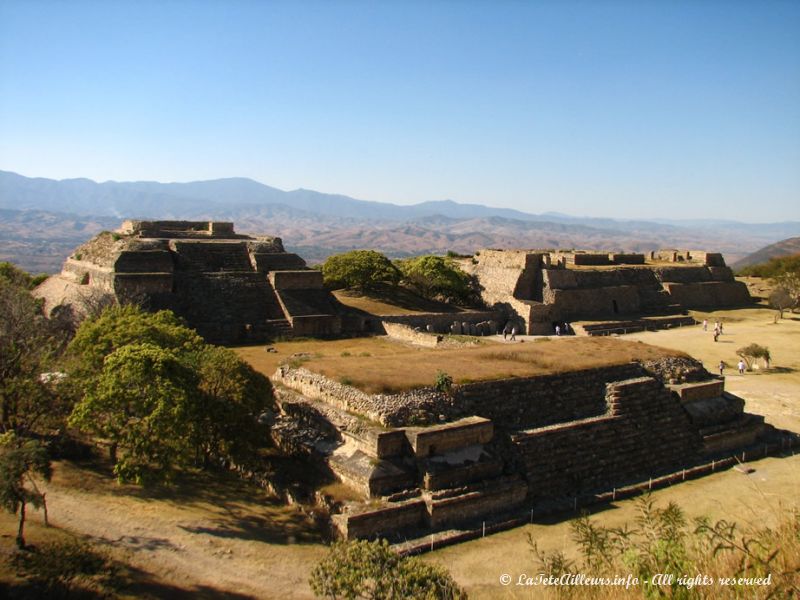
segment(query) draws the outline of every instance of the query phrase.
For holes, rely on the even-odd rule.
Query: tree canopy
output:
[[[426,255],[397,261],[397,265],[403,277],[403,282],[413,289],[421,296],[434,300],[442,300],[452,302],[469,302],[473,293],[472,280],[470,276],[459,268],[452,258],[432,255]]]
[[[0,280],[5,280],[9,283],[30,290],[42,282],[48,277],[46,274],[32,275],[21,269],[9,262],[0,262]]]
[[[41,426],[52,426],[59,415],[63,418],[65,415],[52,387],[42,375],[52,368],[65,343],[65,333],[44,317],[39,301],[32,297],[27,287],[14,278],[0,276],[0,368],[0,433],[11,431],[23,436]]]
[[[332,545],[328,554],[313,570],[310,580],[311,587],[317,597],[380,600],[404,600],[409,598],[433,600],[453,600],[466,598],[466,594],[443,568],[422,561],[416,558],[402,557],[393,551],[385,540],[373,541],[351,540],[337,542]]]
[[[800,274],[800,254],[795,254],[791,255],[771,258],[767,262],[749,266],[740,270],[738,274],[744,276],[753,276],[767,278],[775,278],[787,273],[791,273]]]
[[[381,284],[395,285],[400,281],[401,275],[396,266],[385,256],[378,252],[370,250],[354,250],[329,257],[322,265],[323,278],[326,286],[333,289],[353,287],[363,291],[372,289]]]
[[[272,392],[269,380],[242,361],[230,350],[205,344],[200,337],[169,312],[147,313],[136,307],[112,307],[96,319],[83,323],[69,348],[75,370],[69,375],[80,383],[77,387],[78,400],[70,418],[69,424],[108,440],[115,473],[120,480],[147,484],[170,479],[178,467],[190,465],[208,465],[212,459],[240,464],[250,460],[267,439],[265,428],[259,422],[259,416],[272,405]]]

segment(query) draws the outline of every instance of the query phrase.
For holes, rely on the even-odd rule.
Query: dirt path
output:
[[[57,466],[56,476],[46,491],[52,524],[90,536],[114,556],[142,571],[145,582],[141,591],[162,597],[198,597],[313,598],[307,583],[311,569],[325,551],[307,520],[294,509],[252,497],[233,500],[237,486],[223,497],[205,490],[200,496],[188,495],[158,498],[126,493],[131,490],[98,479],[79,489],[73,488],[75,477],[92,478],[92,474],[62,464]]]

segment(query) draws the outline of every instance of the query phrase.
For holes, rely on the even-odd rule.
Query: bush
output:
[[[435,385],[435,389],[440,392],[445,393],[450,393],[452,389],[453,383],[453,379],[450,375],[443,371],[438,371],[436,376]]]
[[[744,360],[747,366],[747,369],[750,370],[757,359],[762,359],[768,369],[771,358],[769,348],[753,343],[737,350],[736,354]]]
[[[377,600],[403,600],[407,599],[452,600],[467,598],[465,594],[446,571],[440,567],[428,564],[416,558],[404,558],[395,553],[385,540],[373,541],[350,540],[334,543],[326,557],[313,569],[309,583],[316,596],[334,599],[341,598],[367,598]]]
[[[800,566],[800,512],[796,511],[786,516],[778,527],[739,531],[736,524],[723,520],[712,523],[705,517],[695,519],[690,523],[679,506],[671,502],[664,508],[657,508],[649,494],[635,501],[639,514],[634,524],[626,524],[620,528],[608,528],[595,524],[586,514],[571,523],[573,538],[581,553],[577,561],[569,561],[562,552],[546,553],[541,551],[529,535],[529,546],[543,575],[557,578],[567,575],[581,574],[588,578],[625,578],[626,573],[636,578],[630,587],[593,585],[562,586],[556,590],[558,597],[602,599],[635,598],[777,598],[792,597],[793,581]],[[768,577],[771,585],[729,585],[720,583],[720,578],[764,579]],[[706,578],[705,583],[695,585],[691,581],[698,575]]]

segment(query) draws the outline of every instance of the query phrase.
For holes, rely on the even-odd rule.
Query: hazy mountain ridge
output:
[[[484,247],[511,248],[572,248],[646,251],[662,247],[700,248],[723,252],[731,262],[752,250],[793,235],[800,235],[800,222],[749,224],[731,221],[627,220],[575,217],[559,213],[531,214],[515,210],[443,200],[404,206],[306,190],[283,191],[243,177],[183,183],[135,182],[94,182],[87,179],[49,180],[0,171],[0,229],[0,256],[17,260],[24,268],[47,263],[47,271],[55,271],[70,250],[102,229],[115,229],[123,218],[206,220],[213,219],[234,221],[239,232],[282,236],[287,247],[316,262],[330,254],[354,248],[373,248],[394,256],[451,251],[470,253]]]
[[[772,258],[800,254],[800,237],[794,237],[785,239],[760,249],[735,262],[732,266],[736,269],[741,269],[748,266],[760,264],[768,262]]]

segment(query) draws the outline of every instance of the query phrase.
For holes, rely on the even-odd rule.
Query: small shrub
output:
[[[371,355],[371,353],[367,352],[362,352],[358,355],[361,357],[370,357]]]
[[[351,353],[347,351],[343,351],[340,356],[343,357],[350,357],[351,355]]]
[[[763,360],[766,368],[769,368],[771,357],[769,348],[753,343],[737,350],[736,354],[745,361],[748,370],[751,370],[752,366],[759,358]]]
[[[435,389],[440,392],[445,393],[450,393],[452,389],[453,383],[453,377],[443,371],[438,371],[436,376],[435,385]]]
[[[353,381],[350,377],[344,376],[343,376],[339,378],[339,383],[343,385],[349,386],[353,386]]]

